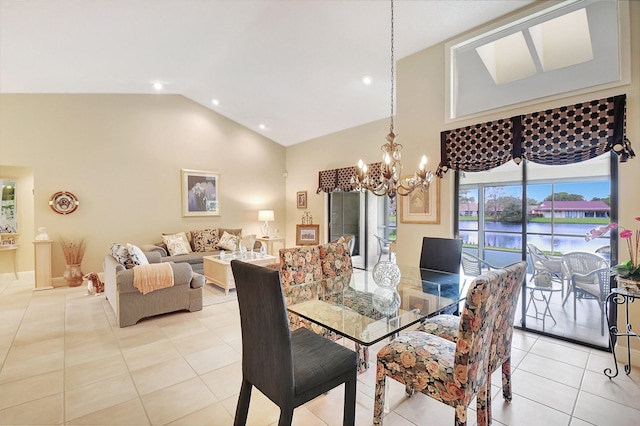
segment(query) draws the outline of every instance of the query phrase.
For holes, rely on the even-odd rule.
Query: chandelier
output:
[[[364,192],[368,190],[376,196],[388,196],[393,199],[396,195],[406,196],[418,189],[425,192],[429,190],[430,185],[434,178],[433,172],[426,170],[427,158],[423,155],[417,171],[410,177],[402,177],[402,170],[401,153],[403,146],[395,141],[396,135],[394,131],[394,96],[395,78],[394,55],[394,13],[393,0],[391,0],[391,102],[390,131],[386,137],[387,143],[382,145],[382,160],[380,178],[376,179],[369,174],[368,166],[359,160],[356,172],[351,181],[356,190]]]

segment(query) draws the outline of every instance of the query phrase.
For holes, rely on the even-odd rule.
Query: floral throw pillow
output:
[[[162,233],[163,241],[166,245],[165,238],[166,237],[171,237],[178,238],[182,239],[186,246],[189,253],[191,253],[193,250],[191,246],[190,235],[189,236],[184,232],[180,232],[176,233],[171,233],[173,234],[167,233]]]
[[[182,255],[190,253],[190,247],[188,242],[184,233],[177,233],[179,234],[167,235],[163,235],[163,241],[167,246],[168,251],[170,256]]]
[[[235,250],[236,244],[236,242],[238,238],[238,236],[230,234],[229,233],[225,231],[220,239],[217,244],[218,248],[231,251]]]
[[[126,247],[130,257],[132,261],[135,266],[141,265],[145,265],[149,264],[148,260],[140,248],[132,244],[127,243]]]
[[[216,250],[219,239],[218,228],[214,229],[209,229],[197,230],[191,231],[194,252],[208,252]]]
[[[133,268],[134,264],[129,254],[129,252],[126,246],[116,242],[111,244],[110,251],[111,256],[119,263],[125,266],[125,268],[129,269]]]

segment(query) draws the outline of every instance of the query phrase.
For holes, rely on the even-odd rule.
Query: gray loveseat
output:
[[[105,285],[105,294],[116,315],[119,326],[124,327],[136,324],[141,319],[152,316],[181,310],[198,311],[202,309],[202,288],[206,282],[203,275],[194,272],[188,263],[172,263],[174,278],[174,286],[150,292],[144,295],[133,286],[134,269],[127,269],[111,255],[106,255],[103,260],[103,265]],[[149,263],[159,263],[163,260],[158,252],[145,252]]]
[[[159,254],[162,262],[188,263],[195,273],[204,274],[203,256],[219,255],[220,251],[218,248],[212,250],[198,251],[198,246],[194,241],[194,234],[200,231],[189,231],[184,233],[189,242],[191,252],[187,254],[174,255],[170,255],[167,246],[162,242],[158,242],[151,245],[142,245],[141,249],[146,252],[153,252]],[[241,244],[246,247],[249,243],[249,241],[253,241],[253,249],[258,252],[263,243],[256,241],[256,235],[247,235],[242,239]],[[217,228],[217,233],[220,237],[225,231],[233,235],[242,236],[242,228]],[[211,248],[211,245],[206,246]]]

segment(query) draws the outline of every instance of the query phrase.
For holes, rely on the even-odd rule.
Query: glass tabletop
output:
[[[379,286],[374,282],[371,271],[355,271],[351,274],[284,288],[288,311],[365,346],[371,345],[417,323],[424,318],[436,315],[457,305],[466,296],[465,275],[398,265],[401,273],[400,283],[396,288]]]

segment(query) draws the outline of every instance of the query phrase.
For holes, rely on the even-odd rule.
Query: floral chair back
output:
[[[283,289],[293,285],[308,283],[322,279],[322,269],[320,261],[320,251],[318,246],[301,246],[303,247],[285,248],[280,250],[280,276]]]
[[[319,248],[319,255],[321,260],[322,272],[324,278],[329,278],[338,276],[351,274],[353,271],[351,255],[348,243],[343,239],[338,241],[320,245]]]
[[[319,245],[288,248],[280,249],[280,278],[287,306],[309,300],[317,299],[321,293],[322,268],[321,267]],[[302,327],[307,328],[319,334],[329,337],[333,337],[327,330],[300,317],[292,313],[288,313],[291,332]]]
[[[374,411],[374,425],[381,425],[383,412],[386,375],[404,383],[408,390],[421,392],[448,405],[455,407],[455,425],[466,425],[466,410],[474,395],[486,392],[490,348],[497,312],[495,308],[498,298],[500,284],[505,278],[506,272],[501,270],[487,272],[478,277],[472,282],[468,291],[459,324],[457,343],[425,332],[415,331],[404,334],[389,343],[378,352],[377,376]],[[477,413],[479,425],[486,425],[487,413],[483,406],[478,408]]]

